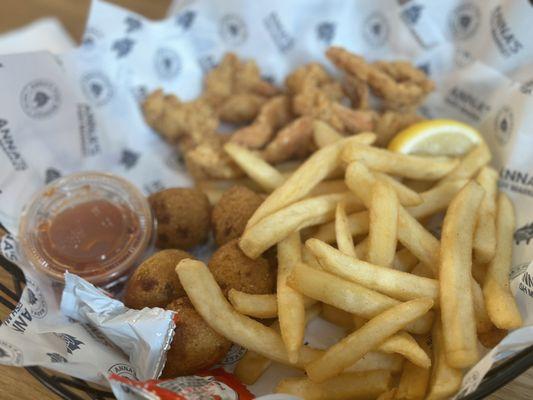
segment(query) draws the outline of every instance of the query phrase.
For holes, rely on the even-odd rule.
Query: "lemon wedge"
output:
[[[462,156],[475,146],[483,142],[483,139],[477,130],[470,126],[457,121],[445,119],[434,119],[420,122],[412,125],[396,134],[388,146],[389,150],[405,154],[411,154],[433,156]]]

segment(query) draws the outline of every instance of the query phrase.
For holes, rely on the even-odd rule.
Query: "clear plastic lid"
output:
[[[128,271],[144,254],[151,242],[154,221],[148,201],[138,189],[127,181],[111,174],[92,172],[85,172],[70,175],[56,180],[36,194],[25,208],[22,214],[19,232],[19,240],[23,254],[31,265],[56,280],[62,281],[64,272],[68,270],[98,286],[111,286],[128,272]]]

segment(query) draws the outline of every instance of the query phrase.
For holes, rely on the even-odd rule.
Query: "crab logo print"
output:
[[[0,340],[0,364],[20,366],[23,364],[23,356],[21,350],[16,347],[10,343]]]
[[[453,37],[459,40],[465,40],[475,34],[479,26],[480,20],[480,11],[478,6],[470,2],[465,2],[454,9],[449,18],[449,26]]]
[[[131,33],[139,30],[142,29],[142,23],[138,18],[131,16],[127,16],[124,22],[126,26],[126,33]]]
[[[120,162],[126,169],[130,169],[136,165],[138,160],[140,156],[140,154],[128,149],[124,149],[122,152]]]
[[[85,343],[79,340],[73,336],[68,334],[62,333],[56,333],[55,335],[60,338],[64,340],[66,348],[67,353],[72,354],[76,350],[81,349],[80,345],[85,345]]]
[[[173,50],[169,48],[161,48],[157,50],[155,57],[155,69],[158,75],[161,79],[166,80],[173,78],[180,72],[181,68],[181,59],[179,55]]]
[[[182,28],[184,30],[189,30],[192,25],[193,24],[196,17],[196,13],[193,11],[186,11],[184,12],[179,14],[176,18],[176,24]]]
[[[530,79],[522,84],[520,88],[520,91],[524,94],[528,95],[532,95],[533,93],[533,79]]]
[[[363,36],[369,45],[375,47],[379,47],[383,45],[388,38],[389,34],[389,26],[386,17],[380,12],[372,12],[366,19],[363,25],[363,30],[362,32]]]
[[[324,42],[324,43],[329,45],[333,40],[335,35],[336,29],[336,25],[332,22],[322,22],[317,26],[316,31],[317,36],[318,40]]]
[[[54,168],[47,168],[45,172],[45,184],[47,184],[61,177],[61,175],[60,171]]]
[[[67,363],[68,361],[66,358],[57,353],[45,353],[50,357],[50,361],[53,363]]]
[[[512,111],[508,106],[504,106],[497,114],[495,120],[494,127],[496,138],[500,145],[504,146],[508,143],[510,138],[513,131],[514,123],[514,119]]]
[[[23,89],[21,93],[20,100],[22,109],[29,117],[39,119],[48,117],[54,114],[59,108],[61,101],[61,96],[57,85],[52,81],[44,79],[37,79],[28,83]]]
[[[419,20],[423,10],[423,6],[418,4],[416,4],[404,10],[401,15],[406,24],[407,24],[411,26],[417,25],[416,24]]]
[[[27,285],[25,291],[27,298],[28,306],[31,316],[35,318],[41,319],[47,315],[47,305],[43,295],[36,282],[31,279],[32,278],[27,278]]]
[[[418,69],[422,71],[427,75],[429,76],[431,74],[431,70],[430,63],[428,62],[421,64],[417,66]]]
[[[221,18],[220,27],[220,34],[223,40],[232,45],[236,46],[242,44],[246,40],[248,35],[247,28],[244,22],[241,17],[235,14],[228,14]]]
[[[124,39],[119,39],[114,42],[113,43],[111,49],[116,52],[116,57],[118,58],[122,58],[128,55],[132,50],[134,46],[135,42],[135,41],[129,38],[122,38]]]
[[[109,102],[109,101],[113,96],[113,87],[108,77],[103,73],[99,71],[93,71],[82,76],[81,84],[83,92],[90,101],[97,106],[101,106]]]
[[[525,225],[516,230],[514,234],[514,239],[516,244],[518,245],[523,242],[525,242],[528,246],[530,242],[530,241],[533,237],[533,222]]]

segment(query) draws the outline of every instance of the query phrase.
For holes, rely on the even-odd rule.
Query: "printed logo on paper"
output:
[[[0,363],[8,365],[21,366],[23,363],[23,358],[22,351],[17,347],[3,340],[0,340]]]
[[[92,71],[83,75],[81,79],[81,86],[84,93],[91,103],[100,106],[107,104],[113,96],[114,92],[113,86],[109,78],[101,71]]]
[[[372,13],[366,18],[362,28],[362,34],[364,38],[370,46],[379,47],[383,45],[387,40],[389,36],[389,30],[390,30],[388,22],[384,14],[376,11]]]
[[[129,16],[125,18],[124,23],[126,26],[126,33],[132,33],[138,31],[142,29],[142,21],[138,18],[134,16]]]
[[[170,380],[162,381],[156,385],[176,393],[186,393],[189,399],[210,399],[237,400],[239,397],[236,391],[221,381],[217,381],[214,377],[210,376],[203,377],[194,375],[180,377]]]
[[[25,294],[30,313],[34,318],[41,319],[46,316],[48,311],[46,302],[44,297],[37,283],[30,278],[26,278],[26,283]]]
[[[286,53],[290,51],[294,46],[295,41],[284,24],[283,24],[279,16],[276,12],[272,12],[264,18],[264,24],[272,40],[278,49],[282,53]]]
[[[509,279],[512,281],[513,280],[527,271],[528,267],[530,263],[528,262],[529,263],[524,263],[513,266],[512,267],[510,271]]]
[[[446,103],[474,121],[479,122],[491,109],[490,105],[484,101],[481,97],[463,88],[457,86],[453,86],[444,99]]]
[[[198,61],[199,65],[202,70],[203,74],[206,74],[217,66],[217,64],[213,56],[211,55],[206,55],[204,56],[199,58]]]
[[[228,14],[223,16],[220,22],[219,31],[220,35],[224,41],[231,45],[236,46],[240,45],[245,42],[248,36],[248,31],[246,26],[243,20],[239,15],[235,14]]]
[[[140,156],[140,154],[131,150],[127,149],[123,149],[121,155],[120,162],[126,169],[130,169],[134,167],[137,163]]]
[[[180,57],[178,53],[172,49],[168,48],[161,48],[156,51],[154,63],[155,69],[157,74],[160,79],[167,80],[171,79],[178,75],[181,70],[182,63]]]
[[[85,343],[79,340],[75,337],[71,335],[63,333],[54,333],[56,336],[64,340],[66,348],[67,353],[71,354],[75,351],[81,349],[80,345],[85,345]]]
[[[116,374],[125,378],[133,380],[137,380],[137,377],[134,370],[131,366],[131,365],[124,363],[118,363],[113,365],[106,371],[111,374]]]
[[[20,96],[20,103],[23,111],[30,117],[36,119],[42,119],[47,118],[55,114],[58,110],[61,104],[61,95],[58,86],[53,81],[46,79],[36,79],[25,85]]]
[[[92,52],[97,46],[97,42],[103,38],[103,33],[99,30],[93,27],[88,26],[85,31],[83,37],[81,41],[81,45],[82,49],[86,52]]]
[[[52,363],[67,363],[68,361],[67,359],[58,353],[46,353],[47,356],[49,356],[51,364]]]
[[[176,16],[175,19],[176,24],[184,30],[189,30],[192,26],[195,20],[196,16],[196,12],[189,10],[181,13]]]
[[[321,42],[322,42],[328,45],[332,42],[335,36],[336,30],[336,24],[332,22],[328,22],[326,21],[317,25],[316,30],[317,39]]]
[[[519,245],[524,242],[528,246],[530,242],[533,237],[533,222],[531,222],[517,229],[514,234],[514,242],[515,240],[516,245]]]
[[[461,68],[471,64],[474,60],[474,59],[471,54],[467,51],[462,49],[456,48],[454,56],[454,60],[456,65]]]
[[[533,197],[533,174],[531,174],[526,171],[517,170],[504,167],[500,170],[499,183],[499,188],[503,190],[504,189],[517,193],[528,196]],[[525,234],[528,229],[524,227],[524,231],[520,232],[519,238],[523,238],[526,237]],[[524,239],[520,241],[522,243]]]
[[[491,13],[490,17],[491,33],[493,39],[500,53],[505,57],[509,57],[521,51],[524,47],[521,41],[519,40],[506,19],[503,13],[501,6],[497,6]]]
[[[476,4],[470,2],[466,2],[454,8],[449,17],[449,27],[454,38],[460,40],[464,40],[469,38],[475,34],[479,28],[481,12]]]
[[[135,41],[130,38],[123,38],[115,41],[113,43],[111,47],[111,50],[115,52],[116,56],[116,58],[122,58],[127,56],[132,51],[135,44]]]
[[[147,86],[141,84],[136,86],[132,87],[131,91],[134,97],[139,103],[144,101],[148,95],[148,90]]]
[[[57,169],[52,167],[48,168],[47,168],[45,172],[45,184],[48,184],[54,181],[62,176],[61,172]]]
[[[8,260],[16,264],[19,259],[19,255],[16,241],[14,236],[10,234],[2,236],[0,243],[0,250],[2,255]]]
[[[165,165],[167,165],[171,170],[184,171],[186,170],[185,161],[183,155],[180,153],[175,153],[171,152],[165,160]]]
[[[420,19],[422,12],[424,8],[423,5],[419,4],[415,4],[405,9],[401,14],[402,18],[407,25],[411,26],[415,26],[418,22]]]
[[[529,296],[533,298],[533,278],[529,273],[528,271],[525,271],[518,286],[518,289]]]
[[[90,105],[82,103],[77,105],[78,129],[81,141],[81,148],[82,154],[86,157],[93,156],[101,152],[101,148],[96,129],[96,121],[94,113]]]
[[[223,365],[232,365],[236,363],[243,357],[246,352],[246,349],[238,345],[234,344],[230,349],[227,354],[226,356],[221,363]]]
[[[499,144],[503,146],[508,143],[513,131],[514,125],[514,118],[512,110],[507,106],[502,107],[496,115],[494,122],[494,132],[497,140]]]
[[[520,86],[520,91],[524,94],[529,95],[533,94],[533,79],[530,80],[525,82]]]
[[[157,192],[164,189],[166,187],[165,186],[161,180],[156,180],[148,182],[142,186],[145,193],[150,194]]]
[[[423,72],[427,75],[430,76],[431,74],[431,65],[429,62],[425,62],[427,63],[424,63],[417,65],[417,68]]]
[[[8,121],[4,119],[0,119],[0,148],[5,154],[13,167],[15,171],[22,171],[27,170],[28,166],[19,149],[15,141],[15,138],[11,131]]]

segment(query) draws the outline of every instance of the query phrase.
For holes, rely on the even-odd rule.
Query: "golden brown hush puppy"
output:
[[[167,305],[166,309],[176,312],[174,337],[170,348],[167,354],[167,360],[162,374],[162,378],[171,378],[173,377],[192,374],[200,370],[207,369],[221,360],[226,354],[231,346],[231,342],[211,329],[194,308],[188,298],[184,296]]]
[[[251,294],[266,294],[274,292],[276,275],[265,258],[260,257],[256,259],[252,259],[246,256],[241,250],[238,245],[238,239],[234,239],[216,250],[209,262],[208,266],[215,279],[220,286],[225,295],[231,288]]]
[[[244,231],[246,224],[248,220],[263,201],[263,197],[251,190],[243,186],[235,186],[225,191],[213,209],[211,218],[214,231],[215,240],[218,246],[221,246],[233,239],[240,237]]]
[[[157,221],[157,235],[156,246],[159,248],[172,248],[189,249],[206,241],[209,233],[210,223],[210,205],[207,197],[204,193],[197,189],[189,188],[171,188],[152,194],[148,199]]]
[[[124,299],[124,303],[127,307],[135,309],[141,309],[145,307],[164,307],[173,300],[185,295],[185,292],[175,271],[176,266],[182,259],[194,257],[182,250],[169,249],[157,252],[143,262],[132,275],[127,284]]]

